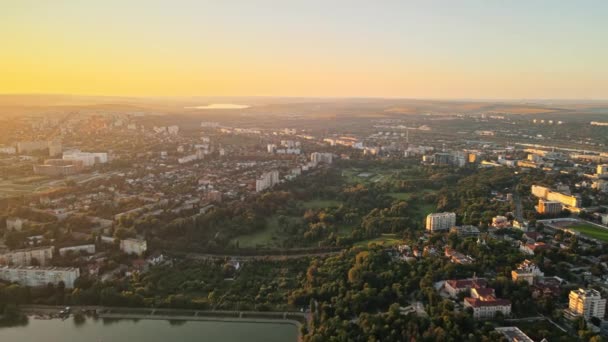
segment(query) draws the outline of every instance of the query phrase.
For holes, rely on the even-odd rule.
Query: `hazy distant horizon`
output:
[[[317,99],[324,100],[330,99],[341,100],[379,100],[428,101],[445,101],[468,102],[472,101],[479,102],[583,102],[608,102],[608,97],[604,98],[491,98],[487,97],[471,98],[447,97],[417,97],[395,96],[320,96],[274,95],[148,95],[110,94],[106,95],[70,93],[0,93],[0,97],[42,97],[46,96],[51,97],[71,97],[94,98],[113,98],[136,99],[177,99],[181,100],[186,99],[245,99],[249,98],[254,99],[302,99],[313,100]]]

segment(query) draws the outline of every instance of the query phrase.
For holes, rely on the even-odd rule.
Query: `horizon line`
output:
[[[310,95],[209,95],[107,95],[51,92],[47,93],[43,92],[21,93],[0,93],[0,96],[59,96],[113,98],[204,98],[255,98],[298,99],[359,99],[382,100],[423,100],[446,101],[480,101],[484,102],[493,101],[504,101],[508,102],[519,101],[588,101],[597,102],[608,101],[608,98],[553,98],[549,97],[543,98],[520,98],[482,97],[478,98],[472,97],[416,97],[394,96],[369,96],[361,95],[343,96],[321,95],[314,96]]]

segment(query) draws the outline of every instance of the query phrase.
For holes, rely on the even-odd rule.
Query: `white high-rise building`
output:
[[[571,291],[569,295],[569,310],[576,315],[582,316],[586,319],[593,317],[603,318],[605,314],[606,300],[602,298],[598,290],[578,288],[580,289]]]
[[[456,213],[445,212],[443,213],[435,213],[427,215],[426,220],[426,229],[432,232],[442,230],[448,230],[456,224]]]
[[[270,188],[279,183],[279,174],[278,170],[272,170],[274,171],[267,172],[261,175],[256,181],[256,192],[260,192]]]
[[[316,164],[322,163],[331,164],[333,160],[333,154],[331,153],[323,153],[315,152],[311,154],[311,161]]]

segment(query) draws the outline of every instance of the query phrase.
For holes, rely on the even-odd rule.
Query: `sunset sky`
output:
[[[1,0],[0,13],[0,93],[53,93],[98,95],[303,96],[352,96],[430,98],[563,98],[608,99],[608,1],[435,1],[281,0],[133,1]]]

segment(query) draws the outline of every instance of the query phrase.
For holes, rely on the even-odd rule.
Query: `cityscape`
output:
[[[558,4],[545,14],[545,6],[462,1],[463,9],[443,1],[415,5],[411,2],[346,5],[294,2],[280,5],[259,1],[224,4],[162,1],[144,6],[59,1],[56,6],[9,1],[7,26],[15,31],[6,58],[7,83],[0,86],[0,341],[25,341],[297,341],[589,341],[608,341],[608,74],[602,58],[608,56],[598,37],[607,32],[605,3],[582,1],[579,6]],[[458,33],[437,33],[449,23],[461,23],[455,31],[476,38],[475,46],[499,48],[484,35],[495,35],[521,53],[521,63],[547,72],[532,75],[512,61],[451,41]],[[543,44],[554,46],[556,34],[571,42],[582,36],[576,51],[539,64],[519,23],[527,24],[531,35],[552,37]],[[416,49],[432,51],[422,63],[413,49],[402,56],[395,46],[394,33],[405,34]],[[47,64],[21,58],[31,38],[32,46],[51,42],[40,54]],[[418,40],[396,16],[398,10],[419,24],[426,43]],[[573,20],[559,33],[545,28],[569,10]],[[371,52],[354,49],[347,38],[368,39]],[[467,61],[473,50],[485,59],[473,74]],[[508,28],[484,31],[489,17]],[[319,15],[319,25],[304,31],[304,20]],[[256,48],[231,46],[235,41],[266,45]],[[197,42],[217,48],[220,52],[183,44]],[[83,27],[64,31],[66,18]],[[131,18],[144,25],[150,36],[132,26]],[[274,15],[262,14],[262,6],[276,6]],[[99,20],[113,12],[106,30]],[[22,27],[24,22],[37,22],[31,32]],[[433,52],[446,53],[448,61],[440,61]],[[108,83],[105,75],[121,76]],[[598,69],[588,75],[584,65]],[[101,63],[98,48],[107,53]],[[518,79],[514,88],[506,76]]]

